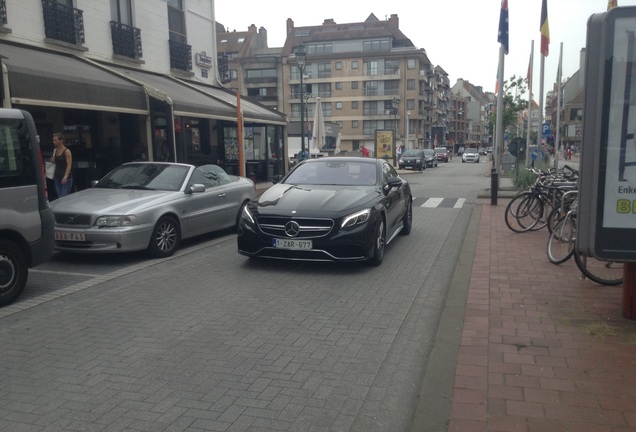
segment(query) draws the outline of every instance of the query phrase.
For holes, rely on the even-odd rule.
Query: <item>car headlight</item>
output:
[[[245,205],[241,214],[242,219],[244,219],[250,223],[255,225],[255,221],[247,205]]]
[[[94,226],[98,228],[111,227],[121,227],[137,225],[138,221],[137,217],[133,215],[115,215],[111,216],[102,216],[98,218],[95,222]]]
[[[370,216],[371,209],[367,209],[355,213],[345,217],[341,225],[341,228],[349,228],[367,222]]]

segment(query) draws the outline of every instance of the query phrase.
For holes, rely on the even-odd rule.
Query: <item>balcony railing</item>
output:
[[[53,0],[42,0],[45,31],[46,38],[53,39],[75,45],[79,45],[85,43],[85,38],[83,18],[83,11],[79,9],[74,8],[58,3]]]
[[[7,15],[6,4],[6,0],[0,0],[0,24],[7,24]]]
[[[170,60],[171,68],[181,70],[188,71],[192,71],[192,61],[191,46],[174,40],[169,40],[170,52]]]
[[[111,21],[111,35],[113,47],[113,53],[119,55],[135,59],[139,59],[142,57],[142,53],[141,30],[139,29],[119,22]]]

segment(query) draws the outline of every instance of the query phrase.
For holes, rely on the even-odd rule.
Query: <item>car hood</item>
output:
[[[324,213],[332,214],[349,211],[353,211],[377,198],[380,194],[379,188],[372,186],[331,186],[309,185],[276,184],[261,195],[258,200],[258,211],[262,214],[275,214],[288,215],[293,213],[298,216],[309,214],[314,216]]]
[[[163,191],[127,190],[117,189],[91,188],[68,195],[63,198],[52,201],[51,206],[54,212],[60,213],[103,214],[128,214],[164,202],[170,201],[170,194],[175,197],[183,196],[183,192]]]

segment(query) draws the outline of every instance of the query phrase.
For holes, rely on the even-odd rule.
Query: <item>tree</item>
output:
[[[503,114],[503,127],[505,132],[509,126],[516,124],[517,120],[517,114],[527,108],[527,98],[523,97],[527,90],[527,78],[518,77],[514,75],[508,80],[505,80],[503,87],[503,101],[504,105]],[[496,110],[493,110],[489,123],[490,132],[493,136],[496,123]],[[516,128],[513,128],[512,132],[516,132]]]

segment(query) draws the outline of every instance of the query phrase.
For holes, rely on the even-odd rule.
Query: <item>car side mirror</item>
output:
[[[186,189],[186,194],[189,195],[195,193],[200,193],[205,191],[205,186],[202,184],[192,184],[191,186]]]
[[[271,180],[273,184],[277,184],[282,178],[284,176],[280,175],[274,175]]]

